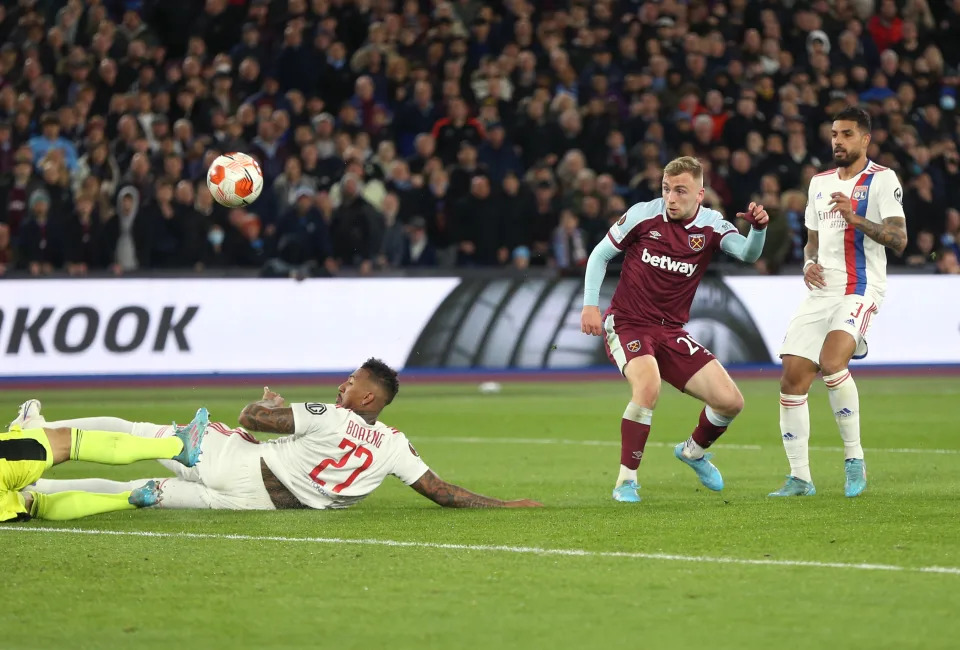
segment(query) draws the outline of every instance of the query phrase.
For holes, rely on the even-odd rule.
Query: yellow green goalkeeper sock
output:
[[[108,512],[137,509],[128,500],[131,494],[129,491],[117,494],[107,494],[91,493],[80,491],[68,491],[52,494],[30,493],[34,499],[30,509],[30,515],[35,518],[58,521],[75,519]]]
[[[140,460],[163,459],[172,459],[183,450],[183,443],[178,437],[142,438],[122,433],[71,428],[71,446],[70,459],[117,465],[129,464]]]

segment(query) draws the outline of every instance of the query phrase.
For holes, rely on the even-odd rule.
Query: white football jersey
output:
[[[824,295],[870,295],[876,299],[882,299],[886,286],[886,254],[884,246],[874,241],[855,228],[849,227],[839,212],[829,208],[832,193],[839,191],[850,198],[854,212],[872,222],[881,223],[885,218],[905,216],[902,205],[902,187],[894,171],[868,161],[866,169],[860,174],[846,181],[840,180],[836,169],[816,175],[810,182],[805,218],[806,228],[819,232],[819,246],[818,261],[824,267],[826,288],[813,290]]]
[[[351,410],[331,404],[315,403],[291,404],[294,417],[295,433],[261,444],[262,457],[272,472],[304,505],[314,509],[345,508],[361,500],[377,488],[388,475],[394,475],[408,485],[417,481],[429,469],[403,433],[378,421],[373,426]]]

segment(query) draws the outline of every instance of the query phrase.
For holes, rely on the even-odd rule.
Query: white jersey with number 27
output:
[[[871,222],[880,223],[889,217],[904,217],[901,185],[894,171],[869,161],[863,172],[846,181],[840,179],[836,169],[816,175],[811,179],[804,223],[809,230],[819,231],[819,244],[818,261],[824,268],[826,288],[813,290],[812,295],[871,295],[876,301],[882,299],[886,288],[886,253],[883,246],[847,224],[839,212],[830,208],[831,193],[840,192],[849,197],[855,213]]]
[[[361,500],[377,488],[388,475],[394,475],[408,485],[417,481],[429,469],[403,433],[378,421],[371,425],[353,411],[332,404],[314,403],[292,404],[294,419],[294,434],[261,444],[262,457],[272,472],[304,505],[314,509],[345,508]]]

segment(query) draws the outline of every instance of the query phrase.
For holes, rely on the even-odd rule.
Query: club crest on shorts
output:
[[[705,235],[701,233],[702,234],[692,234],[688,235],[688,242],[691,249],[695,251],[701,251],[705,244]]]
[[[617,221],[617,225],[620,226],[624,225],[627,217],[627,213],[624,213],[621,218]]]
[[[640,350],[641,344],[639,340],[633,340],[626,345],[627,349],[631,352],[637,352]]]
[[[852,195],[852,199],[858,201],[864,200],[867,198],[868,190],[868,186],[864,185],[860,185],[855,187]]]

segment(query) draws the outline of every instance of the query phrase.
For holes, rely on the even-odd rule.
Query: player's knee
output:
[[[740,413],[744,407],[744,399],[741,393],[735,386],[731,389],[722,393],[716,401],[716,403],[710,405],[714,411],[728,417],[734,417]]]
[[[655,407],[659,397],[660,388],[659,385],[649,385],[645,386],[636,386],[632,387],[631,401],[638,405],[650,408]]]
[[[820,365],[823,376],[827,376],[832,375],[847,369],[848,364],[848,360],[841,356],[829,354],[822,354],[820,360]]]
[[[631,399],[634,403],[644,407],[653,408],[656,404],[659,397],[661,381],[657,364],[654,358],[647,355],[632,359],[628,364],[624,373],[631,387]]]
[[[780,381],[780,393],[787,395],[805,395],[808,393],[817,373],[817,369],[812,362],[805,364],[810,367],[797,367],[797,364],[788,363],[785,359],[784,368]]]
[[[780,384],[780,393],[787,395],[805,395],[809,390],[809,384],[804,380],[785,375],[781,377]]]
[[[648,377],[640,378],[635,377],[630,381],[631,391],[631,401],[641,406],[654,408],[659,398],[660,390],[660,383],[659,378]]]

